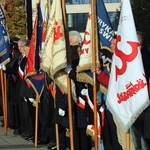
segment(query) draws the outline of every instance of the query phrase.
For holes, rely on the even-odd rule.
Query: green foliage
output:
[[[150,1],[148,0],[131,0],[132,9],[135,22],[136,30],[139,31],[143,32],[146,36],[149,43],[150,43],[150,31],[149,33],[150,29]]]
[[[150,29],[150,1],[148,0],[131,0],[131,5],[133,13],[134,20],[135,22],[136,30],[139,31],[143,32],[146,35],[148,43],[150,43],[150,31],[149,33]],[[115,18],[116,24],[119,22],[120,12],[121,11],[117,11]],[[121,9],[121,6],[120,7]]]
[[[23,0],[14,0],[12,1],[8,1],[7,4],[7,11],[5,12],[6,22],[8,29],[8,33],[9,31],[10,38],[13,38],[17,36],[24,38],[27,37],[27,33],[26,24],[27,20],[26,19],[26,14],[25,1]]]

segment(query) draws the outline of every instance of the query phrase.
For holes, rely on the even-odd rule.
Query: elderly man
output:
[[[16,83],[15,96],[17,100],[18,104],[19,120],[20,125],[19,126],[18,128],[14,130],[14,134],[20,134],[27,140],[33,140],[34,136],[34,108],[31,103],[29,101],[30,96],[32,98],[34,97],[34,93],[33,89],[28,87],[23,77],[24,77],[24,73],[28,55],[29,53],[30,48],[30,44],[29,40],[25,39],[20,39],[18,42],[18,48],[21,53],[20,57],[18,59],[18,66],[14,67],[5,66],[1,64],[1,69],[5,70],[3,71],[9,74],[15,74],[16,76]]]

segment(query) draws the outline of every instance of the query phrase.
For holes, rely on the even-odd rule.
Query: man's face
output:
[[[69,41],[71,46],[75,46],[79,44],[77,40],[76,42],[74,39],[74,35],[69,35]]]
[[[111,41],[111,43],[110,47],[112,51],[112,53],[114,53],[116,45],[116,39],[114,37]]]
[[[23,47],[22,42],[18,42],[18,48],[21,53],[24,54],[24,45]]]
[[[30,47],[28,46],[24,46],[24,52],[26,56],[27,57],[29,53]]]

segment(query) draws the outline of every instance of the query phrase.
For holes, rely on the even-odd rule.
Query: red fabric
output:
[[[55,89],[53,85],[54,84],[50,84],[49,86],[49,90],[51,93],[54,99],[55,99]],[[65,94],[63,90],[60,88],[59,88],[63,95],[64,94]]]
[[[80,97],[79,97],[77,102],[77,106],[81,108],[81,109],[85,109],[85,101]]]
[[[100,129],[100,135],[102,135],[102,133],[105,121],[104,123],[105,113],[105,111],[101,111],[103,112],[100,112],[100,120],[101,124]]]
[[[25,72],[25,78],[31,75],[33,75],[37,73],[36,69],[35,68],[35,57],[36,51],[35,53],[36,49],[36,37],[37,23],[37,19],[36,17],[34,24],[34,30],[33,28],[32,36],[30,42],[30,49],[29,54],[27,58],[27,64]]]
[[[50,83],[49,88],[49,89],[54,99],[55,99],[55,90],[52,83],[51,85]]]
[[[97,79],[99,83],[100,81],[100,84],[105,85],[103,86],[108,87],[109,79],[110,76],[103,71],[101,71],[101,73],[97,75]]]

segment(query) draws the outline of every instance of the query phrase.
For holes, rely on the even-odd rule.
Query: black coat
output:
[[[150,46],[149,48],[146,44],[143,48],[142,46],[141,52],[143,64],[144,69],[145,73],[148,86],[149,89],[149,83],[150,85],[149,81],[150,77]],[[144,125],[144,131],[143,135],[144,133],[144,138],[150,138],[150,107],[149,105],[147,109],[146,107],[146,109],[143,114],[144,114],[144,123],[143,121]]]
[[[74,101],[73,104],[73,113],[74,117],[73,115],[74,121],[73,119],[75,127],[82,128],[86,128],[89,123],[89,116],[91,115],[91,113],[90,114],[86,112],[93,112],[90,109],[88,106],[88,104],[86,98],[86,97],[81,94],[82,89],[86,88],[85,83],[79,82],[77,80],[77,75],[76,68],[78,64],[79,60],[80,59],[76,59],[72,61],[72,69],[69,74],[69,78],[73,80],[75,84],[76,89],[77,101],[80,96],[85,102],[85,109],[80,108]],[[92,119],[93,117],[93,113],[92,113]]]
[[[29,89],[28,85],[27,85],[25,80],[19,76],[19,67],[20,65],[21,71],[22,69],[23,73],[26,65],[27,59],[25,56],[22,60],[19,66],[11,67],[10,66],[6,66],[6,71],[4,72],[11,74],[15,74],[16,76],[16,86],[14,94],[15,92],[15,98],[17,99],[21,97],[32,97],[33,99],[34,95],[35,97],[33,89],[30,87]]]
[[[148,46],[144,46],[141,50],[142,59],[143,63],[143,65],[146,77],[147,82],[149,85],[150,71],[150,48]]]
[[[18,75],[14,74],[8,74],[8,100],[10,101],[14,101],[12,102],[16,101],[15,93],[16,89],[16,76]],[[14,58],[15,59],[11,59],[11,60],[7,65],[6,67],[12,67],[10,68],[18,67],[18,59]]]

